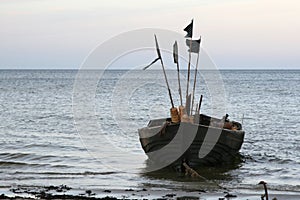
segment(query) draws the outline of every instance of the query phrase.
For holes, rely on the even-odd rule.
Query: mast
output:
[[[179,87],[178,89],[180,97],[180,104],[182,107],[183,103],[182,98],[182,94],[180,80],[180,71],[179,67],[178,54],[178,47],[177,42],[176,40],[173,46],[173,53],[174,63],[178,64],[177,65],[177,69],[178,83]]]
[[[197,75],[198,65],[200,54],[200,49],[201,37],[200,35],[199,49],[197,54],[197,58],[195,70],[194,82],[193,86],[192,97],[192,101],[191,112],[193,111],[194,101],[195,92],[196,84]]]
[[[189,99],[189,89],[190,73],[191,57],[191,52],[189,52],[189,57],[188,68],[187,81],[186,98],[186,106],[187,110],[186,110],[188,115],[190,115],[190,109],[188,109],[188,105],[190,104]],[[187,27],[183,30],[187,32],[186,38],[191,38],[192,40],[193,30],[193,18],[191,22]],[[189,46],[191,50],[192,43],[191,39]]]
[[[166,83],[168,91],[169,96],[171,103],[173,109],[174,107],[174,105],[171,92],[168,82],[166,74],[165,69],[161,55],[157,39],[156,35],[154,34],[156,46],[158,57],[160,60],[162,67]]]
[[[200,112],[202,101],[203,95],[201,95],[200,98],[197,112],[199,112],[196,114],[200,114]]]
[[[189,52],[189,56],[188,69],[187,81],[186,96],[186,108],[190,107],[187,105],[191,103],[189,102],[187,102],[191,99],[187,97],[189,96],[189,90],[190,74],[190,68],[191,56],[191,52]],[[190,109],[188,109],[187,112],[188,115],[190,115]],[[190,47],[191,49],[191,45],[192,43],[190,39],[190,41]]]
[[[168,92],[172,107],[173,110],[174,106],[174,105],[171,92],[167,78],[166,74],[165,69],[161,55],[158,43],[156,35],[154,33],[156,48],[158,57],[148,65],[142,69],[145,70],[155,63],[159,60],[160,60],[162,67],[164,75],[165,81],[167,86]]]

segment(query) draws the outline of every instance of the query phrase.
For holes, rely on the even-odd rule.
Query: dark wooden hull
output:
[[[143,149],[149,158],[150,162],[161,166],[168,165],[181,165],[182,162],[186,162],[191,166],[213,166],[225,163],[231,163],[236,157],[243,143],[245,133],[241,130],[232,130],[209,126],[206,123],[200,124],[187,123],[183,122],[175,124],[168,122],[168,119],[160,119],[156,120],[151,120],[146,128],[139,129],[140,141]],[[206,137],[208,133],[209,135],[208,140]],[[207,151],[203,155],[203,151]]]

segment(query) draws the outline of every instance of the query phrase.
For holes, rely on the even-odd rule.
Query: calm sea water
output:
[[[80,189],[109,188],[115,189],[144,188],[159,189],[163,188],[184,189],[201,189],[218,190],[217,184],[230,189],[252,189],[257,187],[257,183],[261,180],[268,182],[269,187],[275,190],[294,191],[300,191],[300,83],[300,71],[221,71],[221,87],[212,88],[206,85],[209,81],[209,76],[202,76],[198,85],[196,98],[197,102],[200,94],[204,94],[202,113],[211,114],[221,117],[227,112],[232,120],[243,121],[243,127],[246,133],[245,140],[241,150],[242,162],[234,166],[223,166],[200,169],[199,173],[209,181],[192,180],[170,170],[144,174],[146,158],[139,143],[137,129],[147,125],[149,119],[165,117],[169,115],[170,104],[161,71],[106,71],[99,81],[94,95],[93,113],[103,140],[93,130],[87,127],[83,130],[75,126],[83,122],[91,123],[89,116],[74,120],[74,113],[81,109],[73,105],[74,82],[78,71],[50,70],[0,70],[0,77],[0,185],[3,189],[18,185],[34,185],[38,186],[63,184]],[[176,79],[171,75],[170,81],[175,104],[179,104]],[[223,98],[222,104],[214,103],[213,90],[222,95],[218,98]],[[86,72],[86,80],[93,76],[96,72]],[[225,109],[224,113],[216,113],[215,107]],[[86,138],[92,138],[92,142]]]

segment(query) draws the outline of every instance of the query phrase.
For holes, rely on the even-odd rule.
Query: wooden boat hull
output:
[[[159,119],[157,120],[151,120],[146,128],[139,129],[140,142],[144,151],[147,155],[152,163],[163,166],[164,165],[180,165],[184,162],[188,163],[191,166],[213,166],[225,163],[231,163],[236,157],[244,141],[244,131],[240,130],[232,130],[209,126],[202,124],[187,123],[183,122],[175,124],[168,122],[168,119]],[[204,152],[206,147],[210,150],[205,156],[201,156],[200,148]],[[206,140],[207,133],[211,135],[213,139],[211,140]]]

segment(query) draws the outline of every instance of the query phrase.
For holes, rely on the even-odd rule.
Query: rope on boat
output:
[[[204,177],[202,176],[189,166],[188,167],[187,163],[184,162],[182,165],[185,167],[186,171],[186,175],[190,175],[192,177],[200,178],[206,180],[204,181],[209,181]]]
[[[208,182],[212,182],[210,181],[212,180],[209,180],[202,176],[196,171],[189,166],[188,165],[188,164],[184,162],[184,163],[181,164],[185,167],[186,171],[186,175],[190,175],[193,178],[200,178]],[[221,189],[227,190],[227,189],[221,186],[217,183],[214,181],[212,181],[215,184]]]

